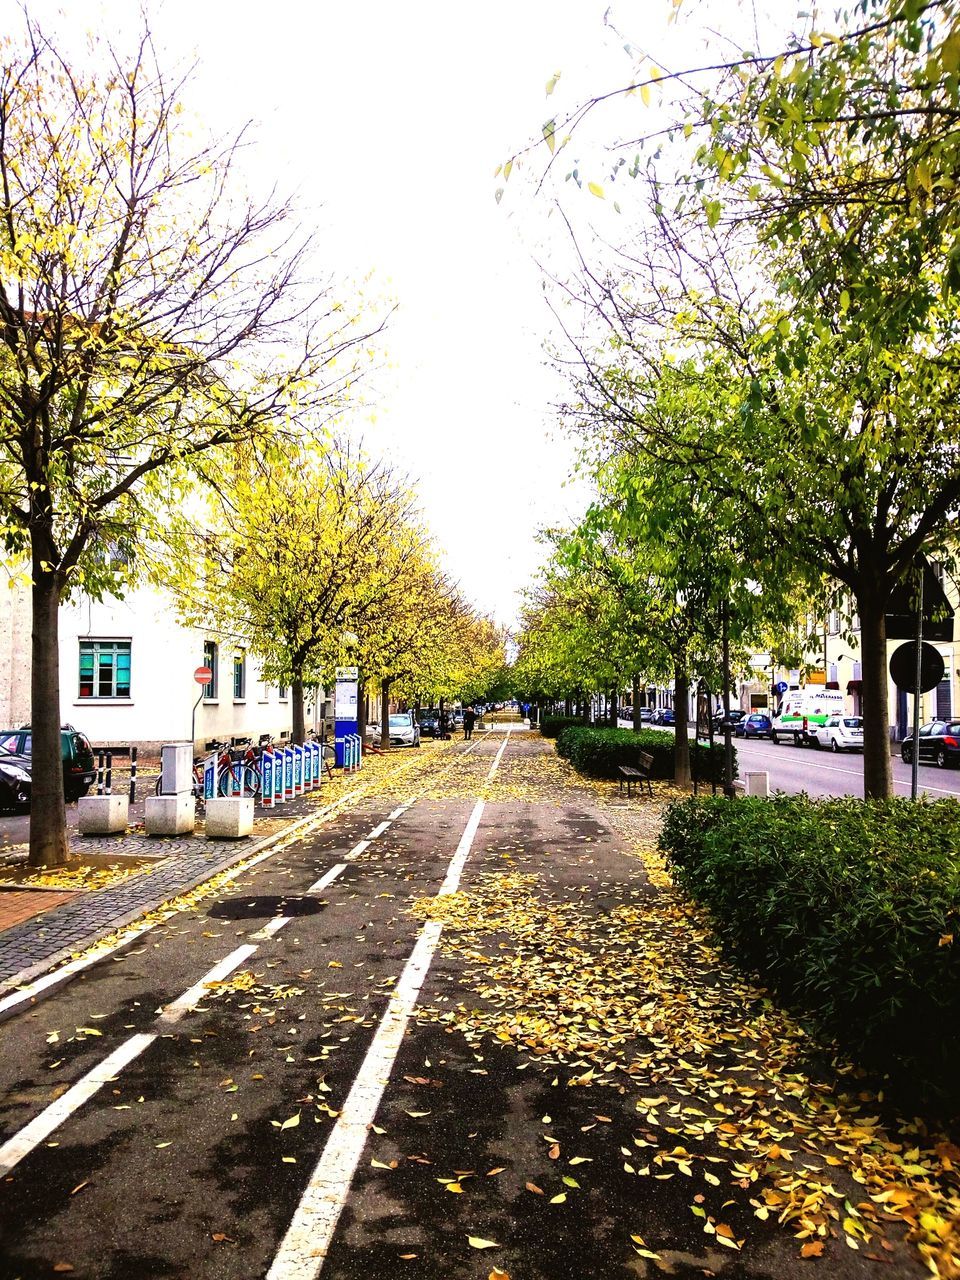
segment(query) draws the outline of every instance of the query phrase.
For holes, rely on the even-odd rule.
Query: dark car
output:
[[[438,732],[438,712],[429,710],[427,711],[421,711],[418,717],[418,721],[421,737],[436,737]]]
[[[665,707],[656,709],[653,715],[653,722],[662,725],[671,725],[675,724],[675,714],[672,708]]]
[[[96,770],[92,746],[86,737],[68,724],[61,727],[61,748],[63,763],[64,789],[65,800],[72,801],[87,793],[96,777]],[[7,766],[13,765],[30,775],[32,774],[32,733],[29,725],[16,730],[0,731],[0,757]]]
[[[934,720],[921,726],[919,730],[919,744],[918,757],[920,762],[932,762],[942,768],[960,766],[960,720]],[[901,743],[901,758],[906,763],[913,763],[913,735],[911,734]]]
[[[9,810],[29,808],[31,787],[31,777],[28,763],[21,757],[15,757],[0,751],[0,809]]]
[[[763,713],[754,712],[744,716],[734,725],[734,735],[738,737],[749,738],[767,737],[772,729],[772,721],[770,717]]]
[[[723,713],[719,711],[714,714],[712,719],[715,732],[722,731],[728,722],[735,733],[736,727],[746,714],[742,709],[730,709],[724,718]]]

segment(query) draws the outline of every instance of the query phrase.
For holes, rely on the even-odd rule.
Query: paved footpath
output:
[[[76,893],[14,889],[0,892],[0,996],[30,981],[106,936],[265,849],[311,819],[366,792],[369,770],[339,777],[332,787],[328,784],[315,793],[295,800],[274,811],[258,810],[253,839],[240,841],[206,839],[203,833],[167,838],[150,838],[134,825],[123,837],[83,837],[71,831],[72,852],[82,857],[96,856],[105,860],[142,859],[155,863],[108,888]],[[433,757],[426,751],[423,757],[409,761],[390,756],[378,772],[404,771],[412,764],[434,765]],[[131,820],[142,817],[142,798]],[[453,742],[445,750],[457,750]]]
[[[824,1051],[721,959],[670,884],[652,849],[662,800],[617,803],[611,786],[580,783],[540,739],[514,732],[459,745],[433,768],[385,781],[348,810],[253,865],[0,1026],[0,1280],[34,1280],[67,1273],[81,1280],[394,1280],[575,1280],[669,1276],[792,1280],[818,1272],[846,1278],[929,1276],[915,1246],[903,1242],[908,1205],[948,1210],[949,1152],[934,1171],[931,1136],[898,1130],[863,1083],[832,1072]]]

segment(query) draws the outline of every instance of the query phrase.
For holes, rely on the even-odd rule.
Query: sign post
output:
[[[348,736],[357,734],[358,726],[358,688],[359,670],[357,666],[336,667],[335,702],[335,763],[342,768],[346,763],[345,749]]]
[[[203,688],[209,684],[213,677],[213,673],[212,668],[202,665],[195,669],[193,678],[195,682],[201,686],[201,691],[193,707],[191,722],[191,752],[193,749],[193,744],[195,741],[195,713],[204,695]]]

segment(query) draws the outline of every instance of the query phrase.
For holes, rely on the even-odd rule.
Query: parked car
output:
[[[656,710],[653,715],[653,723],[661,725],[671,725],[675,724],[675,714],[673,709],[668,707],[663,707]]]
[[[808,739],[817,746],[828,747],[835,753],[844,750],[853,751],[863,751],[863,722],[860,716],[829,716],[823,725],[811,725],[808,729]]]
[[[643,723],[652,723],[654,714],[651,708],[644,707],[640,709],[640,721]]]
[[[943,721],[935,720],[921,726],[919,730],[919,742],[918,757],[920,762],[930,761],[942,768],[960,766],[960,720]],[[913,763],[913,736],[911,732],[901,743],[901,758],[906,763]]]
[[[14,757],[5,752],[0,751],[0,807],[4,810],[13,810],[30,808],[31,775],[23,757]]]
[[[61,730],[61,751],[63,763],[64,793],[67,801],[74,801],[88,792],[97,775],[92,747],[87,737],[69,725],[62,725]],[[19,729],[0,731],[0,751],[7,766],[13,765],[32,776],[32,734],[30,726],[24,726]]]
[[[438,732],[438,712],[434,710],[424,710],[420,712],[418,720],[418,727],[422,736],[432,737],[436,737]]]
[[[389,718],[389,740],[391,745],[419,748],[421,739],[420,728],[411,712],[391,714]]]
[[[733,731],[735,737],[750,738],[768,737],[772,726],[772,719],[764,713],[754,712],[744,716],[735,723]]]
[[[743,719],[746,714],[742,709],[730,709],[726,714],[726,718],[721,711],[717,711],[712,718],[715,732],[723,731],[725,724],[729,723],[734,732],[738,723]]]
[[[451,720],[452,726],[459,729],[463,727],[464,721],[464,714],[462,710],[458,709],[452,713]]]

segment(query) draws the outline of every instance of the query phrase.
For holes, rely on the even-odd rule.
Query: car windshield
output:
[[[396,714],[389,717],[389,724],[390,728],[407,728],[411,726],[412,720],[410,714]]]
[[[7,754],[17,754],[20,737],[19,733],[10,731],[0,731],[0,750]],[[29,750],[29,738],[27,750]]]

